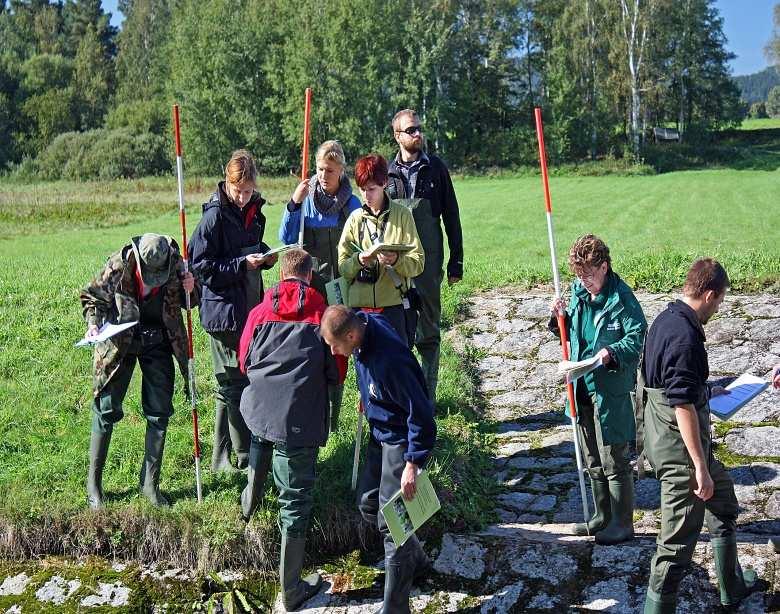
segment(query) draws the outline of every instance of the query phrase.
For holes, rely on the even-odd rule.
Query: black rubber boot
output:
[[[752,592],[754,587],[757,583],[757,576],[754,570],[743,572],[738,560],[736,539],[734,535],[730,537],[712,537],[711,542],[713,550],[715,568],[720,590],[720,598],[722,606],[735,606]]]
[[[287,612],[295,611],[306,601],[317,593],[322,583],[322,578],[318,573],[312,574],[303,579],[300,577],[305,554],[306,538],[299,538],[289,537],[283,530],[281,540],[280,568],[279,573],[282,592],[282,602]]]
[[[87,484],[87,501],[90,508],[97,509],[104,508],[102,482],[103,472],[112,435],[113,426],[109,426],[106,431],[92,431],[90,442],[90,459]]]
[[[265,481],[272,463],[273,443],[258,443],[253,438],[250,448],[247,478],[247,484],[241,495],[242,518],[248,523],[262,498],[264,491]]]
[[[211,468],[213,472],[236,473],[238,470],[230,463],[231,441],[229,432],[228,415],[227,403],[217,398],[215,413],[215,421],[214,440],[212,456]]]
[[[611,519],[611,511],[610,498],[607,480],[599,480],[591,479],[591,485],[593,494],[594,506],[594,512],[590,519],[585,523],[577,523],[572,526],[573,533],[578,536],[593,535],[607,527]]]
[[[147,424],[145,439],[145,454],[140,476],[140,488],[143,495],[155,506],[169,506],[169,501],[159,492],[159,482],[166,435],[166,430]]]
[[[634,499],[633,476],[630,472],[619,476],[617,480],[610,480],[608,484],[611,510],[611,520],[605,529],[595,533],[595,542],[602,545],[614,545],[632,539],[634,535],[633,520]]]

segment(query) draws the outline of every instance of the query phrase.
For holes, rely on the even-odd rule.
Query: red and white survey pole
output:
[[[302,153],[302,162],[301,181],[308,180],[309,168],[309,149],[310,127],[310,121],[312,97],[312,88],[306,88],[305,93],[304,124],[303,144]],[[298,245],[303,249],[304,233],[304,223],[305,217],[303,209],[301,207],[301,214]]]
[[[535,117],[546,211],[546,218],[556,300],[561,298],[560,279],[557,265],[555,240],[553,228],[551,200],[549,188],[548,173],[544,139],[541,108],[536,107],[534,111]],[[586,524],[589,518],[588,507],[579,442],[576,425],[577,411],[573,384],[567,381],[567,394],[570,407],[570,413],[577,468],[584,517]],[[569,361],[569,352],[567,328],[564,316],[556,313],[561,342],[563,359]]]
[[[200,467],[200,460],[201,456],[199,436],[197,405],[195,383],[195,369],[190,292],[185,293],[188,342],[188,385],[191,404],[194,436],[194,450],[197,499],[198,503],[202,503],[202,487]],[[182,256],[185,275],[189,271],[185,208],[184,203],[184,187],[182,153],[180,130],[179,105],[173,105],[173,113],[178,189],[178,197],[180,217],[180,222],[182,233]]]

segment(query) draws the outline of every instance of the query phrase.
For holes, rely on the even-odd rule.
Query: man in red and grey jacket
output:
[[[312,257],[302,249],[291,249],[282,256],[281,270],[283,281],[266,292],[263,302],[250,312],[239,345],[240,367],[250,382],[241,395],[240,411],[252,434],[248,470],[248,483],[241,496],[242,516],[248,521],[262,498],[266,476],[272,465],[274,479],[279,492],[281,538],[280,577],[283,605],[291,612],[318,591],[322,579],[316,574],[300,579],[305,551],[306,533],[312,506],[318,448],[327,442],[329,409],[328,386],[343,382],[346,371],[346,359],[338,364],[320,336],[320,320],[327,306],[320,294],[309,285],[312,277]]]

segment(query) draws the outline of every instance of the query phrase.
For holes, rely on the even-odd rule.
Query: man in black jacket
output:
[[[422,127],[415,110],[405,108],[396,114],[392,122],[394,137],[399,146],[399,152],[390,164],[387,189],[389,196],[413,210],[416,227],[425,253],[425,267],[422,274],[414,279],[420,298],[420,315],[416,334],[415,345],[421,357],[421,364],[430,398],[435,404],[440,348],[441,285],[443,278],[444,245],[440,219],[444,222],[450,254],[447,266],[447,278],[450,286],[463,278],[463,243],[458,204],[448,169],[438,156],[426,154],[423,150]]]
[[[703,326],[717,311],[725,296],[728,284],[727,274],[718,262],[708,258],[695,261],[687,274],[683,299],[671,303],[654,321],[647,336],[638,391],[644,402],[645,452],[661,484],[661,526],[657,540],[657,551],[652,561],[650,578],[644,610],[645,614],[673,614],[676,609],[678,586],[691,560],[703,522],[707,522],[723,606],[734,607],[749,593],[755,584],[756,574],[750,570],[743,572],[737,559],[736,524],[738,505],[731,476],[713,454],[710,426],[709,389],[707,382],[709,371]]]

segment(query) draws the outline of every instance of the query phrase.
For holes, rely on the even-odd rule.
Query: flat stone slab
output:
[[[729,449],[735,453],[750,456],[780,456],[780,427],[772,426],[761,426],[759,427],[750,427],[738,429],[734,429],[727,434],[725,438],[725,442]]]
[[[80,605],[86,607],[96,607],[100,606],[119,607],[125,606],[129,604],[130,589],[119,583],[104,583],[100,582],[98,588],[97,594],[90,595],[81,600]]]
[[[20,595],[24,593],[31,580],[31,578],[24,573],[21,573],[14,576],[10,576],[5,578],[0,586],[0,596]]]
[[[50,578],[47,582],[36,591],[35,595],[38,601],[51,603],[55,605],[61,605],[75,592],[81,587],[81,580],[66,580],[60,576],[56,575]]]
[[[475,580],[479,579],[485,572],[485,563],[484,558],[487,551],[480,543],[466,537],[447,533],[443,537],[441,551],[434,564],[434,569],[439,573],[458,576],[464,578]]]

